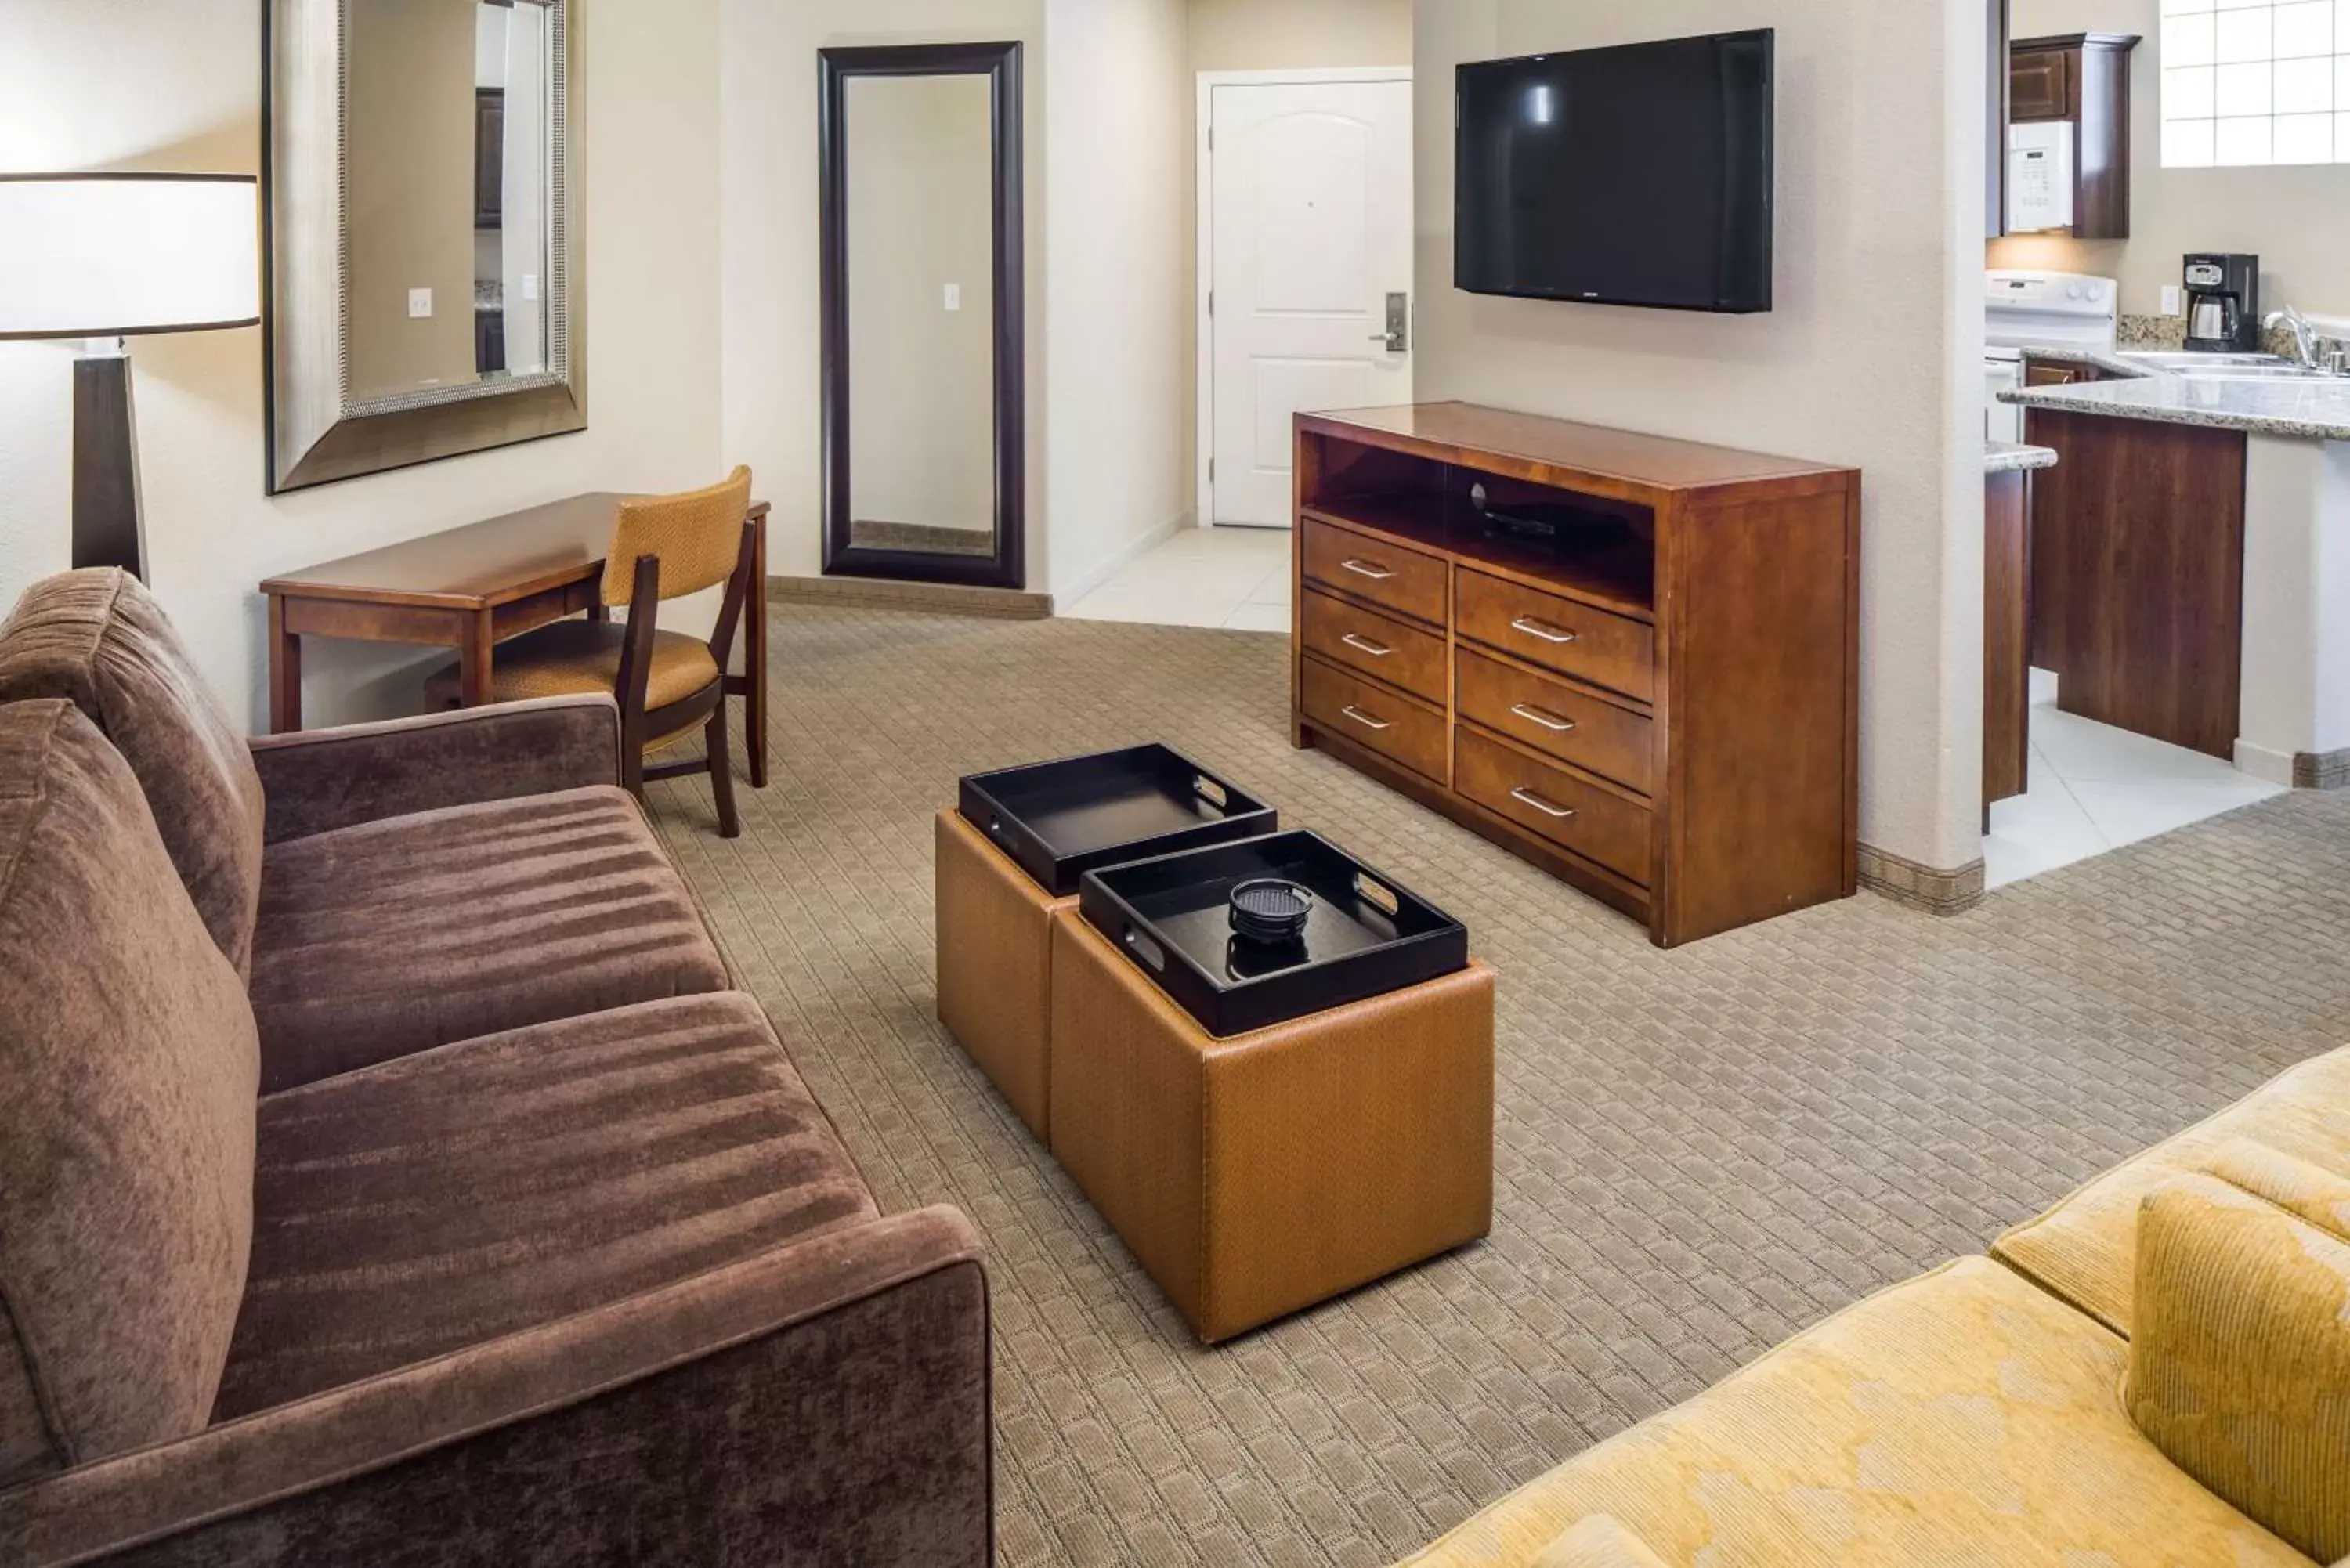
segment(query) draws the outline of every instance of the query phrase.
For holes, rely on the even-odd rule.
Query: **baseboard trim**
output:
[[[2350,789],[2350,750],[2339,750],[2324,753],[2300,753],[2293,757],[2293,787],[2303,790],[2329,791]]]
[[[1196,514],[1188,510],[1140,535],[1082,575],[1066,588],[1052,595],[1057,611],[1065,610],[1106,584],[1139,558],[1196,524]]]
[[[1036,620],[1051,618],[1054,603],[1048,595],[997,588],[841,576],[770,576],[766,588],[770,603],[795,603],[837,607],[914,611],[993,619]]]
[[[1986,896],[1986,867],[1981,857],[1955,870],[1931,867],[1865,844],[1858,847],[1859,880],[1864,887],[1907,907],[1938,916],[1956,916],[1978,907]]]
[[[2350,749],[2320,753],[2288,753],[2269,750],[2240,738],[2235,744],[2233,760],[2239,770],[2268,783],[2297,790],[2333,791],[2350,789]]]

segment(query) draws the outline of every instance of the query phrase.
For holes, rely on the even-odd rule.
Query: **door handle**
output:
[[[1409,351],[1409,296],[1408,293],[1395,292],[1387,295],[1386,312],[1386,330],[1370,336],[1370,340],[1382,343],[1389,353],[1401,354]]]

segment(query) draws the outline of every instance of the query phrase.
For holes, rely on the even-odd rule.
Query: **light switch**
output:
[[[944,308],[950,312],[959,312],[962,307],[962,293],[959,284],[950,283],[944,286]]]
[[[2176,285],[2163,286],[2161,296],[2161,312],[2166,317],[2178,317],[2183,314],[2182,286]]]
[[[413,288],[409,291],[408,316],[412,319],[430,318],[433,314],[432,290],[429,288]]]
[[[525,274],[521,279],[523,298],[526,301],[536,301],[539,296],[539,279],[537,275]]]

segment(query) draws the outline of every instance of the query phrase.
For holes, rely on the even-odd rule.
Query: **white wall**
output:
[[[2050,267],[2119,277],[2125,311],[2153,316],[2159,310],[2161,287],[2180,284],[2183,255],[2197,251],[2247,252],[2262,257],[2264,309],[2293,304],[2313,313],[2350,316],[2350,165],[2252,169],[2165,170],[2160,162],[2160,0],[2014,0],[2013,23],[2017,38],[2100,30],[2142,36],[2132,56],[2132,237],[2127,241],[2089,242],[2022,235],[1992,244],[1994,265]]]
[[[588,489],[682,487],[711,482],[732,456],[719,438],[718,0],[584,5],[576,119],[588,233],[590,425],[586,432],[270,499],[264,496],[262,335],[254,329],[135,342],[139,428],[152,580],[209,678],[256,727],[265,717],[264,607],[255,585],[270,575]],[[252,0],[0,0],[0,169],[132,168],[253,172],[259,163],[260,6]],[[0,604],[68,561],[71,348],[0,343]],[[310,717],[328,722],[417,709],[416,660],[346,645],[318,645],[308,657]]]
[[[1191,71],[1398,66],[1409,59],[1413,26],[1411,0],[1191,0],[1189,43]]]
[[[1980,857],[1982,555],[1980,257],[1983,40],[1979,0],[1658,0],[1634,8],[1548,0],[1421,0],[1417,10],[1420,238],[1419,392],[1851,465],[1866,471],[1862,661],[1862,841],[1938,869],[1964,867]],[[1477,297],[1451,289],[1453,68],[1464,60],[1763,26],[1778,28],[1777,309],[1764,317],[1730,317]]]
[[[1024,45],[1029,515],[1032,586],[1044,582],[1039,567],[1047,527],[1045,472],[1046,254],[1045,0],[715,0],[721,16],[723,263],[724,447],[731,459],[753,465],[761,494],[771,501],[770,571],[776,576],[813,576],[821,570],[820,254],[818,247],[817,60],[820,48],[859,45],[1017,40]]]
[[[1048,513],[1052,520],[1044,584],[1066,605],[1191,514],[1191,457],[1187,439],[1193,346],[1188,282],[1191,84],[1184,66],[1188,16],[1183,0],[1047,0],[1048,28],[1053,58],[1048,119],[1062,130],[1049,150],[1047,248],[1054,284],[1048,309]]]

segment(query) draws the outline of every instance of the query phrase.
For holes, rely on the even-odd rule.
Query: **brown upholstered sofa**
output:
[[[248,743],[236,733],[143,588],[117,573],[76,573],[35,587],[0,633],[0,1563],[983,1564],[993,1535],[987,1295],[974,1232],[951,1209],[885,1217],[754,1002],[731,992],[709,933],[619,779],[618,711],[604,699],[565,700]]]

